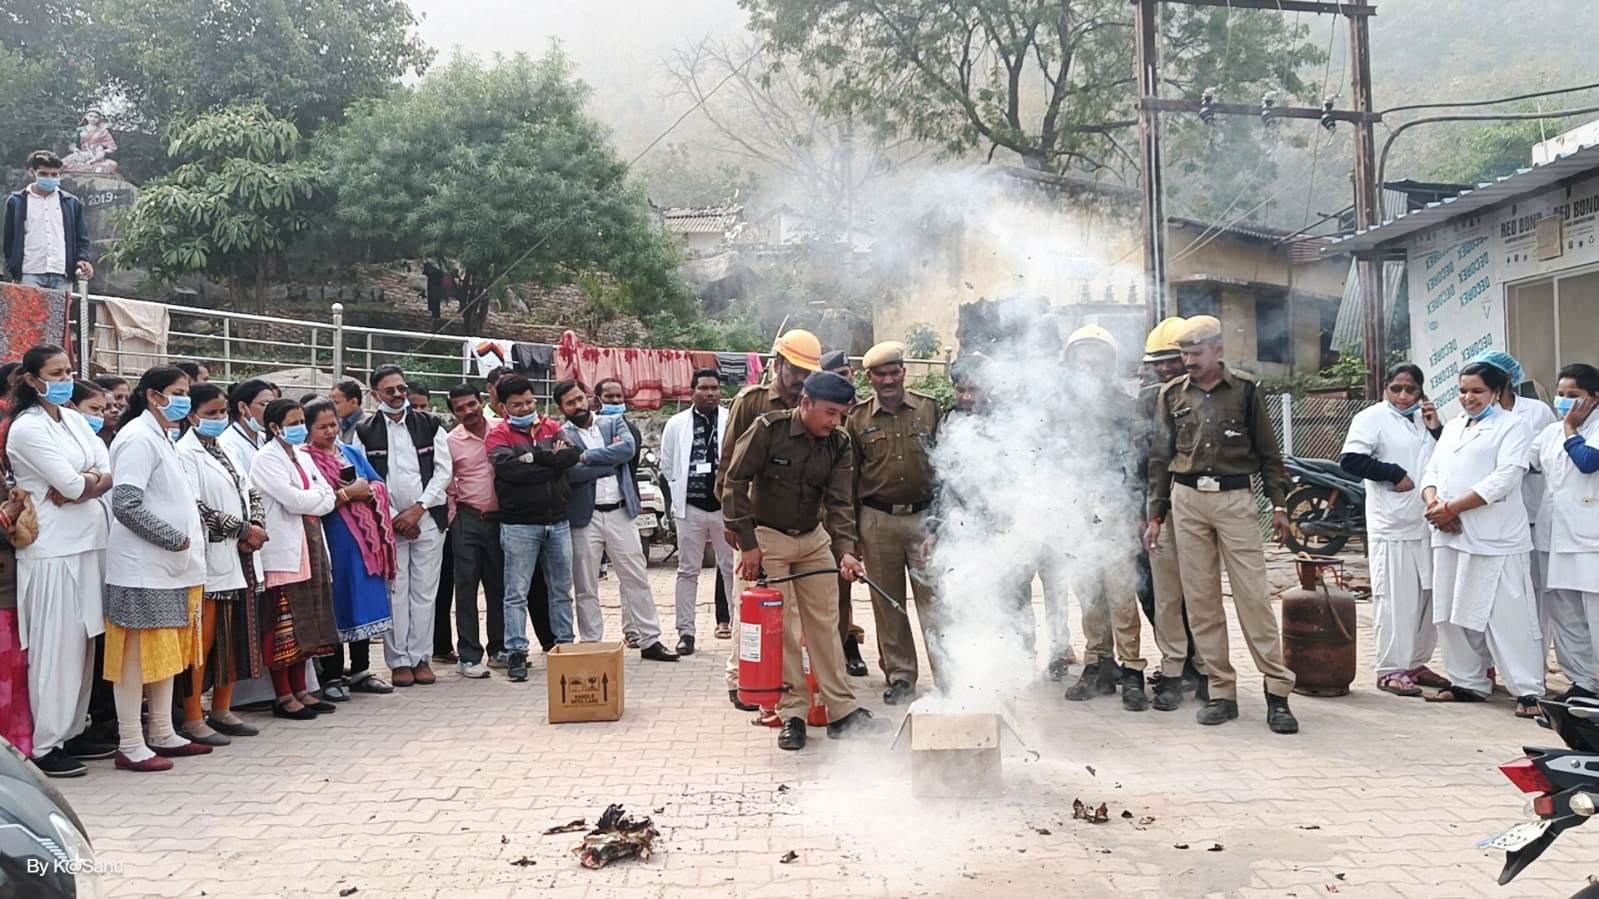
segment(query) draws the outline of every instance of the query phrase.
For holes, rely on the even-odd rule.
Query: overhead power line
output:
[[[1488,100],[1441,102],[1402,105],[1382,110],[1378,114],[1384,116],[1398,112],[1430,109],[1464,108],[1496,105],[1515,101],[1561,95],[1599,88],[1599,82],[1547,90]]]

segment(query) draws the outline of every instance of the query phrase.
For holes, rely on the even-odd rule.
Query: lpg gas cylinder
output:
[[[1357,620],[1354,596],[1335,581],[1331,587],[1321,577],[1324,569],[1341,567],[1337,559],[1302,554],[1295,560],[1301,586],[1283,593],[1281,618],[1285,664],[1297,677],[1294,692],[1312,696],[1345,696],[1356,675],[1357,661]]]

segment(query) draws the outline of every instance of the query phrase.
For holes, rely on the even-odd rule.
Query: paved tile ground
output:
[[[981,896],[1493,897],[1568,896],[1599,870],[1599,829],[1572,832],[1510,888],[1494,885],[1503,857],[1472,845],[1526,815],[1522,798],[1494,768],[1525,744],[1548,742],[1547,732],[1512,718],[1507,697],[1482,706],[1438,707],[1377,693],[1371,685],[1369,606],[1361,606],[1362,673],[1350,697],[1293,699],[1304,730],[1295,738],[1266,731],[1253,667],[1241,660],[1242,719],[1225,727],[1200,728],[1189,705],[1174,713],[1126,713],[1114,699],[1067,704],[1056,684],[1040,680],[1014,706],[1026,745],[1006,744],[1004,795],[978,801],[911,799],[904,751],[891,751],[886,737],[861,742],[829,741],[817,730],[802,754],[777,751],[774,733],[727,705],[721,670],[729,642],[709,639],[710,591],[701,589],[702,653],[673,666],[627,659],[626,718],[613,724],[546,725],[542,659],[527,684],[460,680],[451,668],[435,686],[352,700],[330,720],[300,724],[254,715],[264,734],[160,775],[133,775],[96,762],[89,777],[61,784],[85,820],[103,860],[119,869],[106,880],[111,896],[603,897],[702,896]],[[541,836],[552,824],[597,816],[610,801],[653,815],[663,832],[655,858],[589,871],[570,854],[577,835]],[[1110,822],[1098,825],[1070,819],[1073,799],[1109,806]],[[650,574],[669,631],[672,572],[658,565]],[[881,713],[875,673],[855,683]],[[616,628],[615,582],[606,581],[609,627]],[[863,596],[857,618],[871,622]]]

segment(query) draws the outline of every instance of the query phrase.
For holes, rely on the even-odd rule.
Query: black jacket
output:
[[[494,425],[485,440],[485,445],[495,472],[495,489],[502,524],[555,524],[568,520],[568,502],[571,489],[564,472],[578,464],[582,450],[571,446],[557,450],[552,446],[560,431],[540,431],[534,436],[514,428],[505,420]]]

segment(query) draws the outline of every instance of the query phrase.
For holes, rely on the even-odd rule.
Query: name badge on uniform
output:
[[[777,457],[770,458],[771,463],[778,466],[790,466],[792,463],[790,459]]]
[[[708,462],[702,462],[692,466],[692,473],[697,475],[710,474],[712,470],[712,465]]]
[[[1220,492],[1221,488],[1221,483],[1219,478],[1212,476],[1199,476],[1196,480],[1196,489],[1201,492]]]

